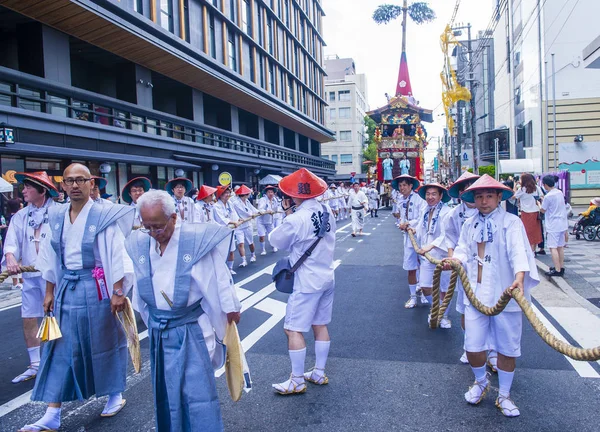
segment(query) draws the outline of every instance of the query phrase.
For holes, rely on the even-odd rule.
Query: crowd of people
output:
[[[126,309],[128,294],[149,330],[150,356],[157,431],[222,430],[223,426],[213,370],[221,368],[225,360],[223,341],[227,326],[240,320],[241,305],[233,284],[235,250],[239,252],[242,268],[257,261],[252,220],[255,220],[261,255],[267,255],[267,240],[274,252],[282,249],[291,252],[285,259],[294,283],[287,304],[284,325],[291,365],[290,379],[273,385],[275,392],[285,395],[307,392],[307,384],[324,385],[330,382],[325,370],[331,342],[327,326],[331,320],[335,289],[334,258],[336,222],[352,218],[352,236],[361,236],[367,214],[377,218],[381,195],[375,184],[328,184],[306,169],[300,169],[274,185],[267,186],[254,204],[249,199],[254,193],[248,186],[202,186],[190,196],[194,184],[187,178],[170,179],[163,190],[155,190],[147,177],[136,177],[126,184],[120,196],[127,205],[114,204],[101,196],[106,180],[92,175],[86,166],[72,163],[63,173],[62,187],[68,196],[64,204],[57,202],[59,192],[45,172],[17,173],[26,207],[12,205],[4,244],[3,265],[22,287],[21,317],[30,363],[24,372],[13,379],[14,384],[35,379],[32,400],[49,403],[45,416],[20,430],[34,431],[59,429],[62,402],[109,396],[101,415],[108,418],[120,412],[127,402],[122,396],[126,384],[127,338],[115,315]],[[432,305],[434,265],[425,258],[426,254],[443,261],[440,303],[447,291],[452,262],[462,265],[478,298],[486,306],[494,305],[506,287],[522,290],[527,298],[539,279],[533,256],[541,236],[540,215],[544,214],[546,242],[556,263],[549,276],[564,275],[563,250],[567,227],[565,201],[552,176],[542,178],[543,191],[524,174],[517,191],[485,175],[481,177],[467,172],[448,188],[438,183],[425,184],[405,173],[391,182],[393,210],[397,227],[405,233],[403,268],[407,271],[409,294],[405,309]],[[498,375],[500,392],[495,404],[506,417],[519,416],[519,411],[510,394],[516,363],[521,351],[522,312],[513,300],[501,314],[490,318],[475,310],[459,285],[456,306],[464,333],[464,351],[461,362],[470,364],[476,380],[465,394],[466,402],[479,405],[491,386],[486,364]],[[41,345],[37,333],[40,318],[51,314],[57,318],[63,337]],[[305,372],[306,344],[303,334],[313,329],[316,364]],[[520,218],[503,208],[510,199],[519,200]],[[449,307],[438,323],[444,330],[452,327]],[[420,247],[415,251],[407,233],[414,232]],[[37,272],[21,272],[20,266],[35,266]],[[246,244],[251,255],[247,261]]]

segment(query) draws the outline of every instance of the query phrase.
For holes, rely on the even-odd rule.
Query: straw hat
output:
[[[139,181],[143,183],[144,192],[148,192],[152,187],[151,182],[148,178],[144,177],[136,177],[129,181],[123,188],[121,195],[121,199],[127,203],[131,203],[132,199],[130,193],[130,189],[133,184],[134,183]]]
[[[474,203],[474,191],[478,190],[487,189],[497,190],[498,192],[502,192],[502,200],[507,200],[513,196],[513,191],[508,187],[501,183],[497,181],[487,174],[484,174],[474,183],[461,194],[460,198],[465,202]]]
[[[481,177],[468,171],[465,171],[451,186],[448,190],[448,194],[453,198],[459,198],[459,191],[462,185],[466,183],[471,183],[475,181]]]
[[[91,176],[91,178],[95,180],[95,185],[98,186],[99,189],[101,189],[105,188],[107,184],[107,180],[103,177],[95,176]]]
[[[223,341],[226,347],[226,353],[225,372],[228,390],[233,401],[236,402],[242,397],[245,382],[244,378],[243,349],[241,345],[236,323],[232,322],[227,325],[226,333]]]
[[[56,187],[48,175],[45,171],[37,171],[39,172],[23,173],[16,173],[15,178],[20,184],[27,180],[33,183],[42,187],[48,191],[52,197],[58,197],[58,191]]]
[[[274,190],[272,191],[277,192],[277,187],[272,185],[268,185],[263,189],[263,193],[264,191],[265,193],[269,190]]]
[[[213,194],[217,191],[217,188],[215,188],[205,185],[204,185],[199,189],[198,194],[196,199],[199,201],[204,199]]]
[[[285,177],[280,181],[279,186],[280,190],[286,195],[293,198],[310,199],[322,195],[328,188],[326,182],[305,168],[302,168]]]
[[[436,182],[433,183],[425,184],[421,186],[418,190],[418,194],[422,197],[420,198],[426,199],[426,190],[431,187],[435,187],[439,189],[441,191],[442,195],[442,200],[443,202],[447,202],[451,199],[446,188],[440,184]]]
[[[252,190],[248,187],[245,185],[240,185],[235,192],[237,196],[250,195],[252,192]]]
[[[403,174],[393,179],[392,183],[392,188],[396,190],[399,190],[399,184],[401,180],[405,179],[413,183],[413,190],[417,190],[419,188],[420,184],[419,180],[418,179],[407,174]]]
[[[337,189],[337,185],[336,187],[335,183],[331,183],[329,186],[330,190],[332,188]]]
[[[182,177],[178,177],[171,180],[165,185],[165,189],[170,195],[174,195],[173,191],[173,187],[177,184],[182,182],[185,187],[185,194],[189,193],[190,191],[193,187],[191,180]]]

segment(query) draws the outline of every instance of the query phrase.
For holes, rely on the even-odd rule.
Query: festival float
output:
[[[410,162],[409,174],[422,181],[424,177],[424,151],[428,143],[426,130],[422,122],[433,122],[432,111],[418,106],[417,100],[413,97],[408,68],[406,53],[402,52],[399,72],[395,96],[388,99],[387,105],[366,113],[370,118],[374,120],[377,125],[375,132],[375,138],[378,147],[377,168],[377,181],[388,183],[393,179],[401,174],[400,163],[405,155]],[[392,177],[384,176],[384,161],[389,157],[392,162]]]

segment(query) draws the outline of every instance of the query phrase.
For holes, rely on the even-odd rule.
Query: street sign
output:
[[[223,186],[227,186],[231,184],[232,182],[232,175],[228,172],[221,172],[218,179],[219,184]]]

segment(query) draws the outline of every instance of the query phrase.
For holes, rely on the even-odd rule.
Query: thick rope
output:
[[[20,266],[19,269],[19,273],[32,272],[36,272],[39,270],[36,270],[34,266]],[[12,276],[7,272],[9,271],[5,271],[0,273],[0,283],[2,283],[8,278]]]
[[[600,360],[600,346],[592,348],[583,348],[575,347],[556,338],[544,325],[537,316],[521,290],[507,288],[502,294],[496,305],[490,307],[486,306],[479,301],[472,289],[466,272],[462,266],[456,262],[451,261],[447,263],[452,267],[452,275],[449,288],[442,305],[439,305],[440,281],[443,268],[442,261],[434,258],[429,254],[425,252],[424,257],[436,266],[433,277],[433,287],[431,317],[431,328],[437,328],[442,317],[452,298],[458,277],[460,277],[465,293],[471,304],[481,313],[488,316],[496,316],[506,308],[511,299],[515,300],[536,332],[551,348],[572,359],[582,361],[595,361]],[[415,251],[419,252],[421,249],[417,243],[413,231],[408,230],[409,237]]]

